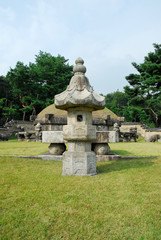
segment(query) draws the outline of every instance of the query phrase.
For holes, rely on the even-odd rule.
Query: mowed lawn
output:
[[[161,156],[161,143],[157,142],[125,142],[122,142],[118,143],[111,143],[109,144],[112,152],[113,152],[120,155],[121,156],[156,156]]]
[[[0,142],[0,155],[16,155],[33,156],[37,156],[43,153],[48,152],[48,148],[49,144],[45,143],[37,142],[33,142],[17,141],[15,138],[14,140],[4,141],[5,142]]]
[[[122,156],[161,156],[161,143],[155,142],[157,143],[153,143],[149,142],[150,143],[142,142],[130,142],[128,143],[123,142],[119,143],[111,143],[109,144],[112,152],[113,152]],[[49,144],[48,143],[34,142],[25,142],[21,141],[19,142],[16,140],[11,140],[7,142],[0,142],[0,155],[18,155],[37,156],[46,152],[48,152],[48,148]]]
[[[48,239],[58,240],[95,239],[128,239],[161,239],[161,157],[155,158],[148,158],[127,160],[123,159],[115,161],[101,162],[97,162],[97,171],[98,175],[94,177],[62,176],[62,162],[56,161],[48,161],[37,159],[5,157],[0,157],[0,239],[6,240],[15,239]],[[128,142],[121,145],[127,144],[127,150],[124,146],[124,151],[129,152]],[[149,145],[155,149],[156,144]]]

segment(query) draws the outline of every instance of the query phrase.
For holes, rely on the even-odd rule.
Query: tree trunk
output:
[[[25,121],[26,112],[23,112],[23,121]]]

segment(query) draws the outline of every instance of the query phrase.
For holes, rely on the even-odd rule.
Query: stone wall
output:
[[[8,134],[8,129],[6,128],[1,127],[0,130],[0,134]]]
[[[25,121],[15,120],[11,120],[11,121],[5,124],[3,128],[2,126],[0,129],[0,133],[10,135],[15,135],[17,132],[22,131],[33,131],[34,129],[34,123],[30,121]]]
[[[130,128],[134,127],[134,125],[137,129],[137,133],[138,133],[143,137],[144,137],[147,142],[151,141],[151,138],[154,138],[152,137],[158,135],[158,141],[160,141],[159,139],[159,135],[161,139],[161,128],[151,128],[144,124],[145,123],[133,122],[123,122],[125,123],[121,123],[120,131],[123,132],[130,132]]]

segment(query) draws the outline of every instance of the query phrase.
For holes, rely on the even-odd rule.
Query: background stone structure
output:
[[[66,142],[63,138],[63,126],[68,124],[67,123],[67,116],[66,111],[62,110],[58,111],[55,111],[55,108],[53,104],[52,104],[44,110],[39,114],[36,120],[36,123],[41,123],[42,131],[42,140],[43,142],[52,143],[57,143],[61,144]],[[118,135],[115,130],[113,132],[113,124],[117,122],[120,126],[120,122],[121,121],[117,120],[117,115],[116,118],[111,119],[110,115],[106,115],[104,114],[109,113],[108,109],[102,109],[104,110],[97,111],[97,115],[92,115],[99,117],[97,118],[93,118],[92,121],[92,125],[96,126],[96,141],[93,142],[93,144],[97,144],[99,143],[104,144],[105,148],[108,149],[108,153],[106,150],[106,154],[108,154],[110,149],[105,146],[106,145],[110,142],[118,142],[119,140]],[[46,114],[45,113],[50,111],[53,113],[53,108],[55,114]],[[59,145],[51,145],[54,147],[59,147]],[[111,113],[112,117],[116,115],[112,114]],[[53,106],[52,111],[50,110],[51,108]],[[92,149],[94,149],[93,147],[92,145]]]
[[[159,128],[151,128],[144,124],[145,123],[133,122],[122,122],[121,124],[120,131],[125,132],[129,132],[131,128],[135,127],[137,128],[137,132],[148,142],[153,141],[151,142],[158,141],[160,142],[161,136],[161,129]]]

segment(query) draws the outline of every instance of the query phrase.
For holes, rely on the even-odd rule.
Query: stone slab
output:
[[[64,143],[63,135],[63,131],[42,131],[42,142],[47,143]]]
[[[75,124],[71,125],[64,125],[63,127],[64,139],[70,141],[92,141],[96,139],[96,127],[92,125],[78,125]]]
[[[63,175],[71,175],[84,176],[88,175],[89,176],[96,175],[96,156],[94,152],[72,152],[66,151],[63,155]]]
[[[108,155],[96,155],[96,161],[103,161],[118,160],[122,158],[120,156],[113,153],[112,153]],[[42,158],[44,160],[50,160],[59,161],[63,161],[63,155],[52,155],[48,153],[44,153],[46,154],[39,155],[38,158]]]
[[[119,142],[119,133],[115,131],[109,131],[109,143]]]
[[[120,156],[115,154],[111,154],[109,155],[96,155],[96,159],[97,163],[99,161],[106,161],[115,160],[119,160],[120,158]]]
[[[63,160],[63,156],[61,155],[52,155],[48,153],[44,154],[42,154],[38,156],[40,158],[44,160],[48,160],[61,161]]]
[[[93,142],[98,143],[108,143],[109,141],[109,131],[96,131],[96,140]]]

